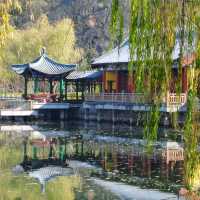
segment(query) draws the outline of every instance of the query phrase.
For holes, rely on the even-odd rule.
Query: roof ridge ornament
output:
[[[46,54],[46,48],[44,47],[43,46],[40,52],[40,54],[41,56]]]

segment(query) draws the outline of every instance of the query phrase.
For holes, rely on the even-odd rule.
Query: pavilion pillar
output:
[[[81,90],[82,94],[81,92],[83,102],[84,100],[84,94],[85,82],[83,80],[81,83]]]
[[[78,100],[79,99],[78,94],[78,88],[79,84],[77,80],[76,82],[76,100]]]
[[[42,81],[42,92],[45,93],[46,91],[45,82],[45,78],[43,78]]]
[[[94,95],[96,92],[96,82],[92,83],[94,84]]]
[[[63,98],[63,79],[61,79],[60,82],[60,89],[59,87],[60,91],[60,99],[62,102]]]
[[[116,93],[119,93],[120,91],[120,71],[116,71]]]
[[[102,92],[105,93],[106,89],[106,73],[107,72],[103,71],[102,80]]]
[[[91,94],[91,86],[89,82],[88,83],[88,93]]]
[[[100,87],[100,93],[104,92],[103,91],[103,82],[101,82],[99,83]]]
[[[49,85],[50,89],[49,87],[50,94],[53,94],[53,81],[51,80],[49,80]]]
[[[92,81],[91,88],[91,94],[94,94],[94,83]]]
[[[37,147],[33,146],[32,149],[33,159],[37,159]]]
[[[24,98],[27,98],[28,94],[28,78],[26,76],[24,79]]]
[[[34,81],[34,93],[36,94],[38,91],[38,78],[35,78]]]
[[[65,81],[65,99],[67,102],[68,98],[68,83],[69,82]]]

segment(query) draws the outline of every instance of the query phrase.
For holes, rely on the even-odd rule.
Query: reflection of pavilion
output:
[[[24,159],[21,165],[22,165],[25,170],[28,170],[35,169],[50,165],[61,166],[65,167],[67,166],[66,159],[67,158],[66,153],[66,145],[67,141],[64,137],[64,139],[58,138],[60,139],[51,138],[48,138],[44,139],[34,139],[30,140],[30,142],[31,150],[29,146],[29,152],[27,149],[27,141],[24,142]],[[30,150],[31,152],[29,155]]]
[[[42,192],[45,192],[45,186],[46,182],[47,182],[52,179],[59,176],[68,176],[73,174],[73,169],[71,168],[65,168],[57,166],[47,166],[49,167],[45,167],[29,172],[30,177],[37,179],[40,183],[41,184],[41,188]]]
[[[24,157],[22,163],[14,169],[14,172],[19,173],[23,171],[28,172],[29,176],[36,179],[40,182],[42,192],[45,192],[45,183],[59,176],[70,176],[75,174],[73,168],[69,167],[68,164],[67,148],[67,144],[69,137],[69,133],[62,131],[33,131],[27,135],[24,139],[23,143],[24,151]]]
[[[34,131],[29,134],[29,138],[24,141],[24,159],[21,164],[26,171],[37,171],[36,175],[45,169],[49,167],[56,167],[68,169],[68,159],[78,159],[88,161],[101,166],[106,171],[112,171],[114,170],[135,176],[150,177],[161,177],[165,180],[171,180],[174,176],[173,174],[180,178],[183,171],[182,166],[183,166],[184,152],[182,145],[176,142],[156,142],[153,153],[151,155],[147,155],[145,151],[145,141],[140,139],[123,138],[110,136],[105,136],[95,135],[87,133],[80,137],[80,135],[74,135],[73,132],[61,131]],[[54,177],[54,172],[48,172],[50,177]]]
[[[147,154],[145,147],[145,141],[137,139],[125,139],[123,138],[111,137],[94,136],[85,141],[83,146],[84,152],[82,159],[94,162],[101,166],[105,171],[112,171],[116,170],[123,173],[132,175],[136,176],[149,177],[159,177],[163,178],[167,180],[172,178],[172,174],[176,174],[178,180],[179,182],[180,178],[183,171],[182,165],[183,167],[184,154],[183,156],[184,151],[182,146],[176,142],[158,142],[154,145],[154,149],[152,154]],[[79,143],[78,145],[83,145]]]
[[[69,132],[63,131],[33,131],[28,138],[24,140],[24,159],[22,163],[21,164],[25,170],[28,170],[35,169],[50,165],[58,166],[67,167],[68,165],[67,161],[69,156],[67,150],[67,144],[69,140],[72,136],[70,136]],[[72,137],[74,138],[72,139],[76,139],[80,136],[78,135]]]

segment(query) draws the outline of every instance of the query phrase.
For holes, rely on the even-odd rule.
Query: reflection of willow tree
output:
[[[144,133],[144,137],[150,147],[157,138],[158,126],[160,118],[159,109],[161,103],[164,96],[170,88],[170,77],[172,77],[171,71],[173,62],[172,55],[177,40],[180,48],[179,52],[178,71],[178,76],[176,80],[176,90],[178,95],[181,91],[182,85],[182,66],[185,53],[190,49],[194,48],[194,40],[196,40],[197,50],[196,59],[189,70],[189,81],[188,104],[187,115],[184,132],[185,144],[185,184],[187,188],[194,189],[194,181],[198,176],[199,157],[197,155],[198,127],[195,122],[196,118],[193,111],[194,104],[192,100],[196,97],[197,91],[197,79],[199,75],[198,69],[199,59],[199,51],[200,47],[199,38],[199,17],[198,10],[200,7],[200,1],[174,0],[162,0],[158,1],[154,0],[130,0],[130,14],[129,21],[130,25],[129,30],[130,56],[131,60],[129,64],[129,72],[132,76],[133,71],[135,72],[136,86],[136,92],[143,92],[148,96],[152,106],[148,114]],[[118,0],[112,0],[112,10],[110,28],[111,35],[115,43],[122,42],[123,32],[123,21],[122,1]]]
[[[10,135],[2,134],[0,136],[0,171],[3,170],[13,167],[13,166],[18,164],[22,161],[23,157],[23,156],[22,147],[21,149],[22,144],[20,140],[20,139],[15,138]]]

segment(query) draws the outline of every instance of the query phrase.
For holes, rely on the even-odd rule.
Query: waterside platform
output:
[[[117,122],[121,122],[130,123],[130,125],[138,125],[139,121],[143,119],[146,114],[145,113],[149,112],[151,108],[151,104],[147,101],[144,101],[144,97],[140,95],[133,95],[119,94],[121,95],[105,94],[107,95],[102,94],[102,95],[91,96],[87,95],[84,101],[70,102],[71,101],[50,103],[51,102],[39,102],[30,100],[16,99],[0,99],[0,118],[17,118],[24,117],[39,118],[47,120],[79,120],[90,121],[103,122],[105,121],[114,123]],[[187,107],[186,100],[184,95],[179,97],[173,96],[175,97],[170,96],[170,101],[163,102],[160,107],[161,115],[161,124],[168,125],[170,124],[170,115],[174,112],[178,112],[180,116],[180,121],[184,122],[185,111],[186,113]],[[198,110],[200,107],[198,104]]]
[[[40,115],[40,111],[59,111],[64,112],[69,109],[72,108],[78,108],[82,105],[78,104],[80,103],[74,104],[64,102],[56,103],[45,103],[27,100],[23,100],[19,99],[18,100],[12,99],[13,100],[8,99],[7,102],[5,98],[3,101],[1,98],[0,103],[0,117],[25,117],[32,116],[36,117]]]
[[[150,111],[151,108],[150,104],[132,103],[128,103],[112,102],[114,103],[108,102],[100,102],[88,101],[83,103],[83,108],[87,109],[91,109],[104,110],[113,110],[130,111],[142,111],[146,112]],[[162,104],[160,108],[160,111],[163,112],[168,112],[166,113],[173,112],[186,112],[187,109],[186,105],[170,105]]]

